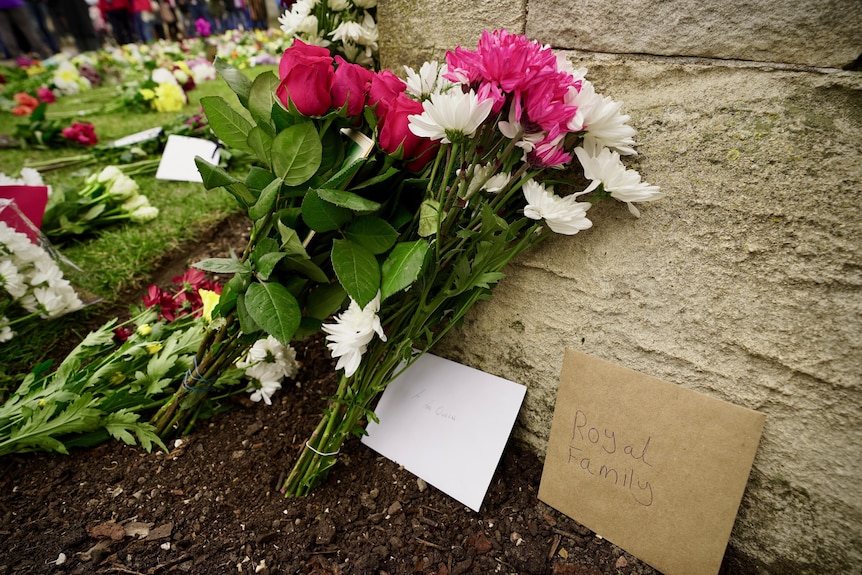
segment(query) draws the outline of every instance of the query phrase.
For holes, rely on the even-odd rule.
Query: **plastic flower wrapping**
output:
[[[80,295],[67,276],[81,271],[55,250],[48,240],[18,208],[13,200],[0,199],[0,343],[10,341],[15,335],[17,326],[35,321],[52,319],[80,309],[96,299]]]
[[[284,344],[323,331],[340,375],[338,388],[281,489],[289,496],[304,495],[327,476],[345,439],[363,434],[362,422],[375,417],[369,406],[387,384],[461,321],[475,303],[489,298],[511,260],[544,240],[581,233],[593,226],[589,209],[597,201],[618,200],[637,216],[637,204],[662,198],[662,193],[621,162],[621,156],[634,154],[634,132],[618,103],[595,92],[585,73],[549,49],[520,35],[485,31],[476,49],[457,48],[447,54],[445,63],[429,62],[401,78],[389,70],[375,72],[351,62],[335,50],[298,39],[282,54],[277,75],[266,71],[251,82],[235,68],[217,60],[216,67],[245,109],[241,114],[219,96],[201,99],[213,132],[230,148],[250,151],[256,162],[244,178],[199,161],[205,187],[228,189],[253,222],[250,241],[241,255],[198,262],[200,269],[232,275],[214,308],[212,327],[195,356],[201,380],[217,381],[224,368],[242,359],[254,341],[271,337]],[[174,398],[152,420],[159,434],[168,438],[193,419],[196,406],[205,405],[206,389],[182,384]]]

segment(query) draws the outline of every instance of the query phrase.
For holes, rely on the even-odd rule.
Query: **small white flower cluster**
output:
[[[251,401],[258,402],[262,400],[268,405],[272,404],[271,397],[277,390],[281,389],[283,378],[294,378],[298,371],[295,351],[292,347],[283,345],[278,339],[270,335],[265,339],[261,339],[254,343],[245,357],[236,363],[236,367],[245,370],[245,375],[254,381],[249,389]]]
[[[334,44],[335,51],[343,54],[346,60],[366,67],[374,67],[378,57],[378,31],[376,21],[369,10],[377,6],[377,0],[297,0],[290,9],[278,18],[283,32],[289,36],[298,38],[305,43],[328,48]]]
[[[83,303],[69,281],[63,277],[63,273],[55,260],[46,250],[32,242],[26,234],[18,231],[5,222],[0,221],[0,286],[5,292],[5,297],[0,296],[0,342],[9,341],[14,335],[11,326],[12,321],[6,316],[9,305],[16,304],[31,314],[36,314],[43,319],[54,318],[83,307]]]

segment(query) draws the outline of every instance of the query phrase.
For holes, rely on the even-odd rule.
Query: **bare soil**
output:
[[[347,442],[329,480],[306,498],[285,498],[278,490],[335,386],[333,365],[320,338],[296,345],[302,367],[295,384],[288,381],[269,406],[238,399],[231,410],[202,423],[168,453],[150,452],[113,442],[66,456],[39,454],[13,455],[0,460],[0,574],[152,574],[173,573],[210,574],[369,574],[382,575],[483,573],[577,575],[650,575],[658,572],[537,499],[542,463],[535,455],[511,443],[506,449],[478,514],[356,441]],[[232,218],[214,234],[165,262],[164,268],[153,277],[162,285],[201,257],[225,254],[228,246],[241,247],[247,227],[241,219]]]

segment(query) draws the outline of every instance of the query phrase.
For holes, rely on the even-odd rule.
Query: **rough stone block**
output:
[[[672,56],[686,56],[788,63],[822,67],[843,67],[855,61],[862,53],[862,6],[859,2],[835,0],[807,0],[803,2],[784,2],[769,0],[669,2],[665,0],[578,0],[570,2],[551,0],[529,0],[526,33],[531,37],[561,48],[613,53],[635,53]]]

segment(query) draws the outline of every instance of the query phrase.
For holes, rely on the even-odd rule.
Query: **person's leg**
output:
[[[17,27],[30,45],[30,49],[38,53],[40,57],[45,58],[49,57],[53,54],[50,49],[42,40],[37,33],[29,12],[25,6],[20,6],[6,11],[13,25]]]
[[[21,56],[21,51],[12,29],[10,20],[6,10],[0,10],[0,39],[1,39],[6,52],[10,58],[14,59]]]

